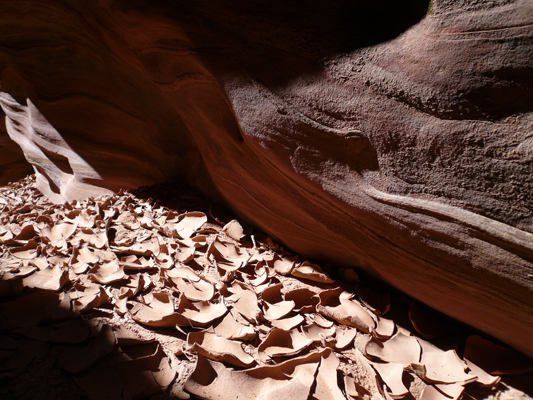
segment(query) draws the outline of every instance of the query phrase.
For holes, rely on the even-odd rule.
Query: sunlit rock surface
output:
[[[319,260],[359,266],[429,305],[533,355],[533,199],[533,138],[533,4],[526,0],[485,2],[436,0],[428,17],[424,1],[347,1],[290,3],[279,1],[79,1],[61,1],[1,1],[0,30],[1,103],[7,127],[0,129],[1,178],[6,182],[26,173],[23,156],[6,137],[19,144],[38,174],[40,189],[55,201],[60,202],[147,183],[172,180],[188,182],[301,253]]]

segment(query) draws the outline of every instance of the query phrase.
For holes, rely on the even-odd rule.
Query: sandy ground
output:
[[[530,399],[533,392],[532,360],[351,269],[313,263],[287,251],[266,235],[246,226],[218,207],[210,204],[193,192],[162,185],[61,205],[50,204],[33,186],[33,176],[0,189],[0,399],[166,399],[170,398],[245,399],[420,399],[424,400],[477,399]]]

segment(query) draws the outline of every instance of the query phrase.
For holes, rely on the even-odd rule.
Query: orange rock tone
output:
[[[494,336],[533,356],[533,199],[532,149],[533,103],[533,4],[526,0],[497,0],[492,2],[435,0],[428,16],[426,3],[414,0],[392,1],[269,2],[108,0],[80,1],[0,1],[0,101],[7,123],[0,130],[1,179],[12,180],[28,172],[24,156],[37,172],[37,186],[57,203],[148,183],[172,180],[188,182],[307,257],[362,268],[437,309]]]

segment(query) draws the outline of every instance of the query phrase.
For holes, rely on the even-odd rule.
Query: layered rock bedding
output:
[[[428,400],[529,398],[527,384],[533,382],[531,374],[522,375],[521,391],[509,386],[505,379],[532,369],[533,361],[368,278],[360,277],[354,270],[327,265],[322,267],[283,249],[269,237],[238,222],[221,209],[201,199],[196,193],[163,185],[56,205],[35,189],[34,175],[0,189],[0,398],[7,399],[183,399],[188,398],[233,399],[414,399]]]
[[[31,163],[39,189],[55,203],[70,202],[156,182],[183,180],[301,255],[345,267],[358,267],[428,305],[533,356],[533,178],[532,169],[533,85],[533,3],[529,0],[434,0],[428,14],[428,0],[332,0],[328,1],[170,0],[0,0],[0,103],[6,124],[0,128],[0,173],[5,182],[25,177]]]

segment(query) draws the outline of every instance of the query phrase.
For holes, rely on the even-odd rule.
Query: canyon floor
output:
[[[319,265],[285,249],[266,234],[259,232],[190,190],[173,185],[159,185],[61,205],[51,203],[35,189],[33,175],[0,189],[0,399],[317,399],[409,399],[434,400],[469,399],[530,399],[533,394],[533,364],[532,360],[386,286],[353,269],[330,265]]]

